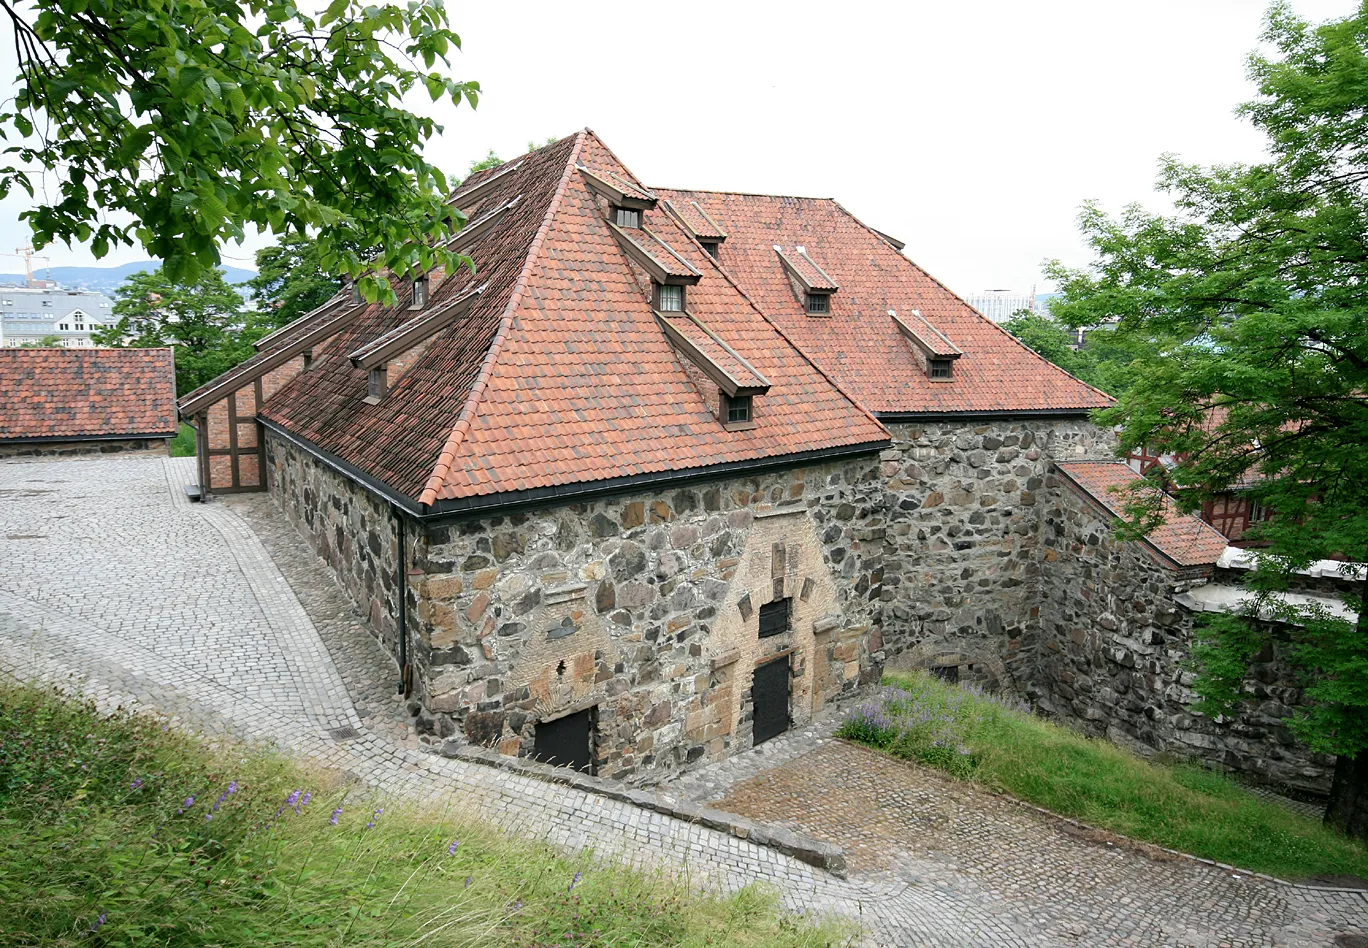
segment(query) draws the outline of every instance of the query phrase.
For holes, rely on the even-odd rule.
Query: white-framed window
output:
[[[57,327],[61,331],[69,331],[69,323],[62,323]]]
[[[662,284],[657,286],[657,308],[662,312],[684,312],[685,287],[678,285]]]
[[[615,209],[615,222],[619,227],[630,228],[640,228],[640,211],[636,209],[622,208],[620,207]]]

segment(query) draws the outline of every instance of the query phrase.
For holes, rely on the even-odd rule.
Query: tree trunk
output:
[[[1324,819],[1325,824],[1332,827],[1349,836],[1368,841],[1368,752],[1362,752],[1353,757],[1337,756],[1329,803]]]

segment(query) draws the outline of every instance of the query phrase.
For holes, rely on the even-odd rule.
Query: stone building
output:
[[[1061,578],[1092,567],[1058,532],[1085,528],[1059,513],[1078,500],[1062,471],[1113,457],[1114,439],[1087,419],[1108,397],[1031,353],[908,260],[895,239],[868,227],[832,200],[648,188],[586,130],[472,178],[452,197],[471,221],[452,241],[477,268],[403,280],[395,306],[366,305],[348,292],[260,342],[255,357],[181,400],[181,413],[198,427],[201,485],[207,493],[265,488],[336,573],[399,663],[426,733],[647,782],[757,744],[879,677],[884,666],[919,667],[1052,703],[1067,717],[1107,704],[1074,686],[1073,699],[1052,684],[1086,661],[1060,645],[1103,617],[1055,610]],[[1150,737],[1128,706],[1138,742]],[[1153,599],[1182,592],[1170,582]]]
[[[9,456],[165,450],[178,430],[173,353],[170,348],[124,349],[4,348],[0,352],[0,457]]]

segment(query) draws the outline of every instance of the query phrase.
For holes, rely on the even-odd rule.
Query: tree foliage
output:
[[[1261,607],[1278,609],[1289,621],[1285,653],[1302,675],[1311,704],[1292,723],[1313,748],[1350,760],[1368,748],[1368,626],[1279,605],[1274,593],[1288,585],[1292,571],[1324,557],[1368,558],[1368,197],[1368,1],[1352,17],[1312,27],[1280,3],[1268,11],[1264,52],[1251,55],[1248,68],[1259,95],[1240,112],[1267,136],[1268,159],[1252,165],[1194,166],[1164,157],[1158,184],[1175,202],[1177,212],[1165,217],[1132,205],[1117,220],[1090,203],[1082,210],[1081,225],[1097,256],[1090,270],[1050,269],[1064,293],[1051,307],[1070,326],[1095,325],[1114,318],[1117,339],[1134,341],[1138,355],[1133,384],[1100,421],[1119,425],[1124,450],[1144,445],[1182,459],[1167,474],[1190,509],[1215,494],[1252,482],[1248,493],[1275,513],[1256,535],[1268,547],[1250,581]],[[1250,659],[1270,644],[1270,626],[1234,618],[1213,623],[1197,655],[1203,673],[1197,685],[1209,711],[1227,709],[1249,695],[1245,681]],[[1142,528],[1154,509],[1141,504],[1132,512]],[[1352,610],[1362,610],[1360,593],[1343,597]]]
[[[253,349],[242,333],[245,322],[242,296],[227,282],[219,269],[204,271],[193,281],[175,281],[164,269],[133,274],[116,290],[113,314],[118,321],[92,334],[96,345],[139,348],[174,345],[178,396],[187,393],[251,356]]]
[[[1004,324],[1003,328],[1044,358],[1086,382],[1114,396],[1124,395],[1134,381],[1134,371],[1137,358],[1136,346],[1133,337],[1117,335],[1107,326],[1087,328],[1082,346],[1076,348],[1077,334],[1051,316],[1021,310]]]
[[[260,250],[256,255],[257,276],[247,282],[252,298],[257,305],[257,311],[248,316],[250,341],[298,318],[320,306],[337,293],[342,281],[323,272],[315,242],[301,235],[287,235],[278,245]]]
[[[17,188],[40,197],[39,207],[23,212],[39,248],[53,241],[87,242],[97,258],[119,245],[139,244],[164,264],[169,279],[194,281],[220,263],[219,247],[254,228],[279,235],[314,233],[322,269],[351,276],[458,266],[468,261],[446,250],[443,239],[463,222],[458,210],[446,204],[448,180],[422,156],[423,145],[441,127],[404,107],[405,95],[419,89],[435,100],[477,102],[478,84],[448,78],[449,54],[460,46],[440,0],[394,3],[333,0],[315,17],[288,0],[35,0],[31,14],[7,0],[1,4],[13,26],[20,66],[14,103],[0,117],[9,163],[0,166],[0,198]],[[366,295],[390,297],[389,284],[374,275],[359,280]]]

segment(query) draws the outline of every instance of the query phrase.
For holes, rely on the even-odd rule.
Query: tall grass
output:
[[[124,715],[101,719],[91,706],[32,688],[0,685],[0,946],[147,946],[642,945],[822,945],[843,943],[850,932],[781,913],[774,894],[752,887],[728,898],[699,895],[675,879],[569,857],[460,821],[395,805],[269,753],[237,747],[215,752],[149,719]]]
[[[882,690],[847,716],[838,734],[906,759],[913,760],[1093,825],[1159,845],[1287,879],[1345,875],[1368,878],[1368,848],[1292,811],[1255,797],[1227,777],[1195,766],[1154,764],[1102,740],[1091,739],[1032,715],[1025,706],[968,688],[955,688],[923,674],[886,676]]]
[[[187,423],[181,422],[177,434],[169,441],[169,452],[171,457],[187,457],[196,455],[196,437],[194,428]]]

